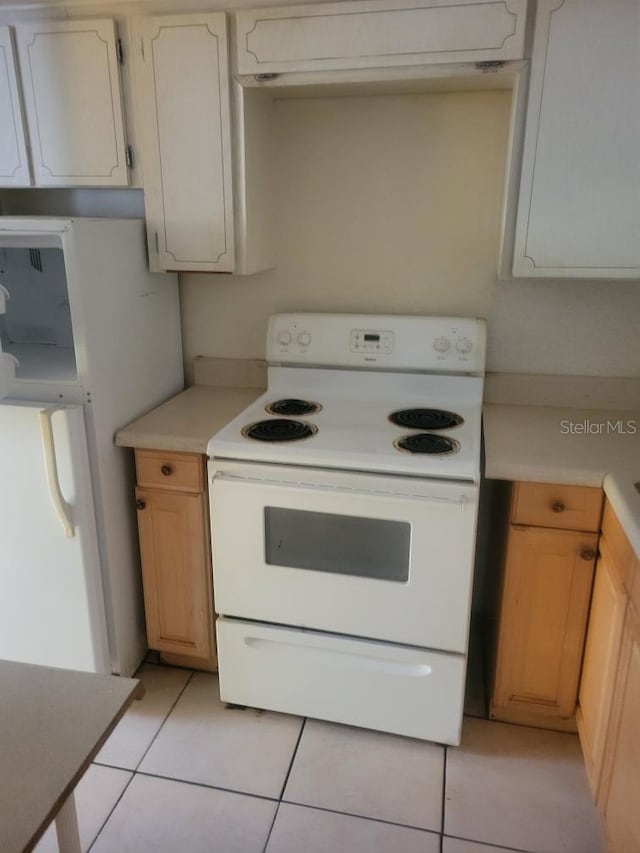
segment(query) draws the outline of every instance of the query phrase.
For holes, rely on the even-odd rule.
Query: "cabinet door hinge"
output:
[[[483,73],[488,73],[495,72],[499,70],[504,67],[505,63],[503,60],[490,60],[486,61],[475,62],[475,66],[477,70]]]
[[[122,41],[119,37],[116,41],[116,54],[118,63],[122,65],[124,64],[124,51]]]
[[[133,149],[131,145],[127,145],[126,150],[126,161],[127,167],[131,169],[134,168],[134,156]]]

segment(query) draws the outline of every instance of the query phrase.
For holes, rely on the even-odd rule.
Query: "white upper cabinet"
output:
[[[374,68],[428,64],[511,60],[523,58],[526,0],[409,0],[400,4],[382,0],[363,0],[359,1],[237,11],[237,69],[240,74],[266,74],[287,72]]]
[[[516,225],[513,276],[592,278],[640,278],[640,2],[636,0],[539,0],[535,31],[519,200]]]
[[[8,27],[0,27],[0,186],[29,186],[31,182],[19,91],[17,82],[16,69],[11,33]]]
[[[129,184],[117,54],[115,25],[112,20],[90,19],[27,23],[16,26],[16,32],[25,106],[30,139],[34,182],[41,186],[121,186]]]
[[[231,166],[231,140],[226,18],[223,12],[139,18],[135,23],[137,106],[140,121],[146,214],[151,268],[155,270],[231,271],[234,267],[233,212]]]

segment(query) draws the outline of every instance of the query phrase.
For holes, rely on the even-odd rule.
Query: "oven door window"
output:
[[[406,583],[409,573],[411,524],[404,522],[271,507],[264,508],[265,535],[265,560],[267,564],[286,567]]]

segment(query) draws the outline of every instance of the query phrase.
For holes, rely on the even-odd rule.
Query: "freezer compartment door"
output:
[[[30,663],[97,672],[110,672],[104,600],[100,568],[84,418],[82,407],[49,407],[45,404],[18,404],[3,402],[0,406],[0,657]]]
[[[455,745],[460,743],[466,662],[464,656],[434,652],[396,645],[220,617],[217,621],[220,690],[222,701],[301,715]]]
[[[13,356],[2,351],[2,330],[4,322],[3,318],[6,313],[7,301],[10,297],[8,290],[0,283],[0,400],[7,396],[9,384],[14,378],[18,360]]]

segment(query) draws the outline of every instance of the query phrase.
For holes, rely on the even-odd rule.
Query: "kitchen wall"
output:
[[[277,239],[277,269],[252,276],[187,274],[182,277],[183,334],[188,378],[194,355],[263,358],[267,317],[275,311],[297,310],[479,315],[489,319],[488,368],[500,372],[640,377],[640,282],[517,281],[497,282],[496,271],[510,103],[509,91],[284,100],[277,103],[274,216]],[[3,190],[0,203],[4,214],[143,216],[142,190]]]
[[[478,315],[489,318],[489,370],[513,372],[640,376],[640,348],[635,327],[640,316],[640,284],[629,283],[527,281],[496,283],[496,270],[511,94],[507,91],[281,100],[276,104],[276,194],[273,207],[277,238],[277,268],[251,277],[187,274],[182,277],[183,332],[187,370],[195,354],[229,357],[263,357],[267,316],[273,312],[291,310]]]
[[[628,281],[599,282],[589,281],[518,281],[497,283],[489,316],[488,370],[503,372],[580,375],[585,376],[623,376],[640,378],[640,282]]]
[[[263,356],[267,316],[275,311],[296,310],[357,312],[487,314],[493,296],[510,103],[509,91],[280,100],[276,104],[276,196],[273,200],[276,235],[276,269],[247,278],[193,274],[182,277],[184,339],[187,358],[199,354],[223,356]]]

